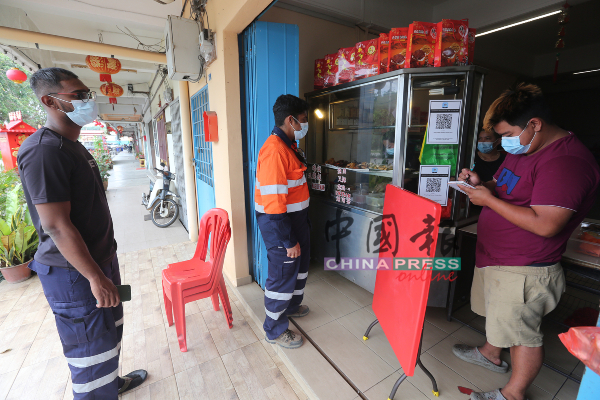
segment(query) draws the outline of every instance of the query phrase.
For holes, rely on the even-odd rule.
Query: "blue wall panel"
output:
[[[260,149],[272,131],[275,124],[272,108],[277,98],[283,94],[292,94],[298,96],[299,90],[299,29],[297,25],[262,22],[255,22],[243,32],[244,59],[241,66],[244,70],[245,98],[242,102],[245,107],[245,158],[248,164],[246,171],[247,193],[246,200],[252,245],[251,272],[255,281],[264,289],[267,273],[267,253],[254,215],[254,196],[257,159]]]

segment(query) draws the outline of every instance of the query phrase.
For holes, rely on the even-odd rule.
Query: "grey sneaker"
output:
[[[294,332],[288,329],[283,332],[280,336],[273,340],[271,340],[267,337],[264,339],[269,343],[276,344],[282,347],[282,348],[291,349],[299,348],[303,343],[303,339],[301,335]]]
[[[499,388],[497,390],[489,392],[473,392],[470,397],[471,400],[506,400],[506,399],[502,394]]]
[[[308,306],[306,305],[300,305],[298,309],[295,313],[286,315],[289,317],[301,317],[306,316],[309,312],[310,311]]]
[[[492,371],[500,373],[504,373],[508,372],[508,364],[502,360],[501,365],[497,365],[490,361],[481,354],[477,348],[478,347],[473,347],[462,344],[457,344],[453,346],[452,350],[455,356],[456,356],[462,360],[476,365],[482,366]],[[497,399],[501,399],[501,397]]]

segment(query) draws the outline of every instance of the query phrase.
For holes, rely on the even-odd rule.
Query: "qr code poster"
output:
[[[451,166],[447,165],[422,165],[420,168],[419,185],[418,194],[442,205],[443,206],[447,206],[449,188],[448,184],[451,170]]]
[[[429,120],[426,144],[458,144],[461,119],[462,100],[430,100],[429,115]]]

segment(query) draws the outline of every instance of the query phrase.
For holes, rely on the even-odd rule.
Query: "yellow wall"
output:
[[[335,52],[340,48],[354,46],[357,42],[377,37],[373,35],[367,35],[362,30],[306,15],[275,6],[268,10],[260,19],[260,21],[294,24],[298,25],[300,38],[299,61],[299,96],[304,99],[304,94],[313,91],[314,77],[314,61]]]
[[[210,73],[211,80],[205,79],[198,83],[189,85],[190,97],[208,83],[210,110],[217,112],[219,129],[219,141],[213,144],[213,158],[216,206],[224,209],[228,212],[232,229],[232,236],[227,250],[224,267],[224,273],[234,285],[242,285],[252,282],[249,274],[243,169],[243,162],[241,128],[239,62],[237,36],[270,4],[271,0],[220,0],[207,2],[207,11],[211,28],[216,32],[217,58],[207,70],[207,77]],[[189,17],[189,5],[184,15]]]

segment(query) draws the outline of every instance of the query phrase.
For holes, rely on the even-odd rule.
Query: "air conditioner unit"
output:
[[[167,24],[165,30],[165,42],[168,72],[168,76],[171,80],[180,81],[196,81],[201,77],[203,72],[201,67],[199,41],[200,28],[198,23],[193,20],[170,15],[167,20]]]

